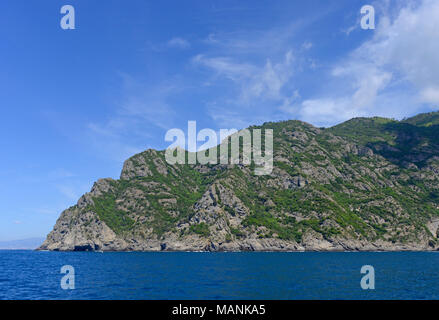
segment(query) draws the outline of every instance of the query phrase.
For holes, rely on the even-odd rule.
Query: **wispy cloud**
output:
[[[281,24],[268,28],[247,30],[244,28],[232,31],[219,31],[208,34],[204,41],[208,46],[207,53],[212,54],[213,52],[229,56],[262,57],[268,58],[284,53],[293,47],[300,47],[301,43],[296,43],[300,38],[301,32],[310,27],[320,19],[330,13],[332,9],[326,8],[322,8],[313,15],[309,15],[305,18],[299,19],[295,19],[286,24]],[[310,41],[304,42],[310,44]]]
[[[269,28],[248,30],[244,28],[227,32],[219,30],[209,34],[204,40],[205,47],[202,52],[192,59],[192,65],[203,71],[205,85],[222,88],[205,103],[208,115],[221,127],[228,127],[232,125],[239,128],[269,120],[280,120],[292,116],[283,110],[289,107],[300,96],[296,78],[300,72],[318,68],[317,60],[313,58],[311,50],[314,46],[312,40],[303,40],[303,32],[334,9],[329,7],[309,16],[304,19],[296,18],[292,21],[275,25]]]
[[[292,51],[288,51],[280,61],[274,63],[271,59],[267,59],[263,65],[258,65],[245,62],[239,62],[227,57],[207,57],[203,55],[196,56],[193,61],[196,65],[204,67],[213,72],[210,82],[214,82],[217,78],[230,81],[235,89],[233,93],[223,100],[217,101],[211,101],[207,106],[209,115],[218,123],[223,125],[232,123],[244,126],[248,125],[248,121],[255,121],[258,116],[258,109],[274,104],[282,105],[290,101],[295,93],[284,89],[289,82],[294,73],[294,59]],[[265,116],[259,115],[260,120]]]
[[[302,45],[302,47],[301,45],[302,50],[308,50],[312,48],[313,44],[313,43],[309,41],[305,41]]]
[[[193,58],[193,63],[207,67],[215,71],[216,75],[225,77],[230,80],[235,81],[251,77],[258,69],[254,66],[247,63],[239,63],[234,61],[229,57],[206,57],[205,55],[199,54]]]
[[[175,104],[173,107],[168,101],[168,99],[182,90],[184,86],[171,81],[151,84],[143,82],[127,74],[122,74],[123,91],[122,96],[116,104],[112,113],[108,115],[105,120],[99,121],[89,122],[87,126],[89,138],[94,145],[117,161],[122,161],[136,153],[143,151],[151,146],[150,142],[154,136],[155,129],[166,130],[172,128],[177,115],[175,111]]]
[[[183,38],[178,37],[174,37],[167,42],[167,46],[173,48],[186,49],[190,47],[191,46],[189,41]]]
[[[308,121],[315,121],[323,125],[328,125],[357,116],[381,115],[399,117],[410,115],[416,112],[426,104],[432,108],[439,103],[439,41],[439,19],[439,2],[428,0],[420,2],[408,2],[405,7],[399,8],[397,12],[389,12],[381,17],[372,39],[366,41],[350,53],[331,69],[330,78],[331,83],[338,83],[332,91],[321,96],[306,99],[286,110]]]
[[[63,168],[58,168],[51,171],[47,174],[47,177],[51,180],[56,180],[70,178],[77,176],[75,174]]]
[[[59,210],[55,209],[43,208],[39,208],[34,210],[36,213],[46,215],[59,214]]]
[[[220,76],[232,81],[240,88],[239,96],[235,100],[237,104],[243,105],[248,105],[254,103],[257,98],[258,101],[265,100],[281,100],[285,98],[281,91],[284,86],[290,79],[293,74],[293,56],[292,51],[288,51],[280,62],[274,63],[268,58],[263,66],[259,66],[252,64],[235,62],[233,59],[224,57],[215,57],[209,58],[202,55],[197,56],[192,60],[197,64],[206,67],[214,71],[214,76]]]
[[[58,185],[57,188],[60,192],[63,195],[68,198],[72,200],[79,199],[80,195],[77,191],[77,188],[73,187],[70,185]]]

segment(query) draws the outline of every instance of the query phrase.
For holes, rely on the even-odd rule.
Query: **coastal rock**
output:
[[[317,128],[300,121],[268,122],[257,128],[274,130],[274,168],[270,174],[261,176],[254,174],[254,167],[240,164],[171,165],[166,162],[164,151],[147,150],[126,160],[119,179],[101,179],[70,208],[62,212],[53,229],[39,249],[66,251],[364,251],[437,250],[439,246],[439,145],[437,137],[439,133],[438,112],[400,121],[382,118],[355,118],[331,128]]]

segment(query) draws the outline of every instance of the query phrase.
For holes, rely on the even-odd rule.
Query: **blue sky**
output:
[[[318,126],[329,126],[356,116],[378,115],[400,119],[421,112],[436,110],[439,102],[439,1],[385,1],[369,2],[349,0],[315,1],[188,1],[98,0],[44,1],[5,0],[0,2],[0,103],[1,107],[0,208],[0,241],[46,235],[51,229],[62,210],[76,203],[81,194],[89,191],[94,181],[103,177],[118,178],[124,159],[147,148],[164,149],[170,144],[163,139],[167,129],[186,128],[188,120],[196,120],[198,129],[239,128],[274,120],[300,119]],[[67,3],[75,7],[76,30],[60,29],[60,8]],[[366,3],[375,7],[376,30],[362,30],[360,9]]]

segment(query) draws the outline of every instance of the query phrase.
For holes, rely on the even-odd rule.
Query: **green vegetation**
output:
[[[92,209],[98,214],[99,218],[103,220],[116,234],[122,234],[131,230],[134,225],[134,221],[124,212],[120,210],[116,209],[115,202],[115,198],[111,194],[107,194],[102,197],[94,199],[94,206]]]
[[[205,237],[208,237],[210,234],[209,228],[207,224],[203,222],[204,223],[195,224],[197,225],[192,225],[190,228],[191,231]]]
[[[270,122],[254,128],[274,129],[275,168],[271,176],[257,176],[253,174],[254,165],[228,167],[217,165],[170,165],[165,162],[164,153],[147,151],[130,158],[134,168],[145,168],[131,178],[111,181],[111,189],[93,198],[94,204],[86,209],[94,211],[117,234],[127,236],[141,231],[147,234],[151,229],[156,238],[177,230],[177,225],[188,224],[188,228],[180,231],[182,236],[190,232],[203,237],[213,237],[215,229],[205,223],[194,223],[197,212],[195,206],[213,184],[223,186],[214,188],[211,207],[222,209],[208,211],[214,221],[240,219],[241,225],[237,227],[228,226],[224,242],[242,239],[253,233],[260,238],[273,237],[280,239],[301,242],[307,232],[319,233],[326,239],[342,238],[409,242],[429,233],[425,226],[429,220],[439,215],[439,113],[428,113],[401,121],[376,117],[372,118],[356,118],[328,129],[319,129],[299,121]],[[225,189],[240,201],[229,202],[226,194],[220,193]]]

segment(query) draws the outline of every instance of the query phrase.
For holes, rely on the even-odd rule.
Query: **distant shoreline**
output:
[[[83,253],[81,252],[97,253],[181,253],[247,253],[327,253],[331,252],[338,253],[359,253],[363,252],[376,253],[408,252],[439,252],[439,250],[424,250],[426,249],[418,250],[409,249],[405,250],[339,250],[252,250],[230,251],[209,251],[205,250],[201,251],[193,250],[167,250],[161,251],[149,250],[145,251],[133,250],[123,250],[117,251],[113,250],[105,251],[85,251],[63,250],[51,250],[29,249],[0,249],[1,250],[24,250],[28,251],[49,252],[74,253],[72,252]]]
[[[40,247],[43,242],[44,242],[45,238],[43,237],[32,237],[34,238],[20,239],[18,240],[0,241],[0,250],[34,250]]]

